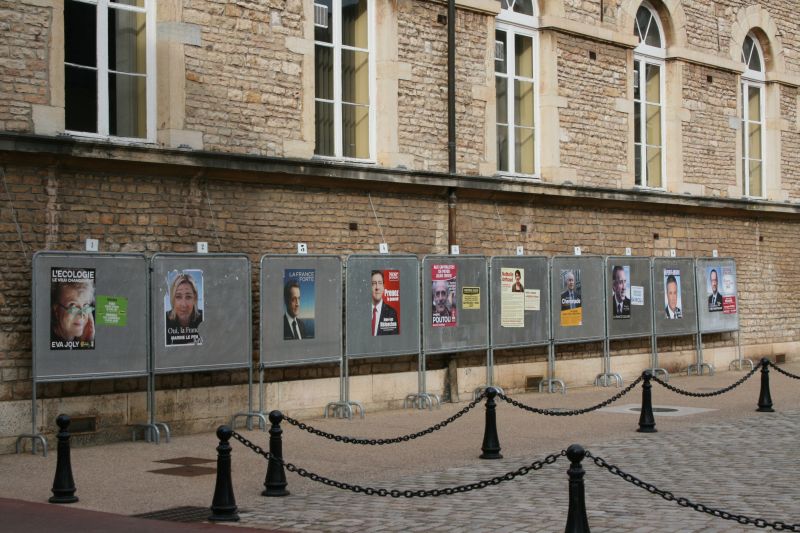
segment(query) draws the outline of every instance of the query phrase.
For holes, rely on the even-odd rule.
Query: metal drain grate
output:
[[[183,506],[157,511],[133,515],[133,517],[138,518],[189,523],[205,522],[211,514],[211,510],[206,507]]]

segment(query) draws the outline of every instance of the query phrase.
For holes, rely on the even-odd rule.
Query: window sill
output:
[[[109,136],[84,132],[78,132],[66,130],[57,136],[66,137],[81,141],[100,141],[125,146],[149,146],[151,147],[157,145],[156,139],[134,138]]]
[[[365,159],[351,158],[330,156],[318,155],[316,154],[312,156],[312,160],[334,163],[343,163],[367,166],[373,166],[377,165],[377,161],[370,159]]]

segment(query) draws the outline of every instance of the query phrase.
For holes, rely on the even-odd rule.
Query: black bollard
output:
[[[584,484],[583,480],[585,473],[581,463],[585,456],[585,451],[583,447],[577,444],[572,444],[567,450],[566,454],[571,463],[567,472],[569,479],[569,503],[568,514],[565,533],[590,533],[586,510]]]
[[[60,430],[57,436],[58,441],[57,448],[57,463],[52,490],[53,496],[48,499],[49,503],[73,503],[79,500],[75,495],[76,489],[72,473],[70,451],[70,434],[67,430],[70,423],[70,417],[64,414],[60,414],[56,419],[56,423]]]
[[[774,412],[773,405],[771,398],[769,379],[769,368],[770,362],[768,358],[765,357],[761,359],[761,383],[757,412]]]
[[[644,432],[649,433],[658,432],[655,428],[655,422],[652,405],[652,389],[651,380],[652,376],[651,371],[647,370],[642,373],[643,383],[642,404],[639,422],[638,432]]]
[[[282,430],[279,423],[283,420],[282,412],[275,410],[269,413],[268,418],[272,424],[270,429],[269,448],[270,457],[268,464],[267,472],[264,484],[265,488],[261,496],[274,497],[279,497],[291,494],[286,489],[287,483],[282,462]]]
[[[497,432],[496,415],[496,404],[494,399],[498,393],[498,389],[489,386],[486,390],[487,397],[486,402],[485,427],[482,448],[482,453],[479,457],[482,459],[502,459],[500,452],[501,449]]]
[[[214,521],[239,521],[238,509],[235,500],[231,472],[231,447],[228,441],[231,437],[233,432],[231,428],[223,425],[218,427],[216,434],[220,442],[217,448],[218,455],[216,484],[211,508],[212,513],[207,520]]]

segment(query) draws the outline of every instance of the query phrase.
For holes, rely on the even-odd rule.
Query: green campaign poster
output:
[[[98,295],[96,299],[96,319],[98,325],[113,326],[126,326],[128,299],[123,297],[102,296]]]

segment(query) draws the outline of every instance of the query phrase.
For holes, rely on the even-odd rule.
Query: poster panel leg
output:
[[[610,340],[607,337],[604,342],[603,369],[603,373],[597,375],[594,381],[594,385],[606,387],[610,386],[611,382],[615,382],[617,387],[622,387],[623,381],[620,374],[611,372]]]
[[[257,412],[253,411],[253,370],[251,364],[248,369],[248,410],[245,412],[240,412],[235,414],[231,417],[230,428],[235,430],[235,425],[237,418],[246,418],[246,426],[248,430],[253,430],[253,418],[257,418],[259,421],[259,429],[266,430],[267,421],[265,416],[261,411]],[[170,440],[167,437],[167,442]]]
[[[729,364],[729,370],[743,370],[744,365],[747,364],[750,370],[754,369],[754,364],[752,360],[743,358],[742,354],[740,336],[740,330],[736,329],[737,336],[736,343],[737,349],[737,353],[738,357]]]
[[[562,395],[566,393],[566,387],[563,381],[555,378],[555,348],[552,342],[549,344],[548,359],[548,367],[547,378],[540,382],[538,391],[543,392],[545,388],[548,393],[552,393],[556,392],[558,386],[560,386]]]
[[[426,355],[424,351],[421,351],[418,360],[418,393],[408,393],[404,400],[404,408],[428,409],[432,410],[434,406],[441,407],[441,400],[439,396],[435,394],[426,393]]]
[[[31,453],[35,455],[37,452],[36,442],[40,442],[42,445],[43,457],[46,457],[48,449],[46,440],[42,435],[37,432],[37,410],[36,393],[37,385],[36,380],[33,376],[32,393],[32,403],[31,410],[32,430],[30,434],[23,434],[17,437],[15,449],[17,454],[21,453],[22,448],[20,443],[25,439],[31,439]],[[32,374],[35,376],[35,368]]]
[[[693,370],[702,377],[704,368],[708,369],[710,375],[714,375],[714,370],[713,365],[704,362],[702,348],[702,334],[698,332],[696,335],[697,355],[697,363],[687,366],[687,376],[690,376]]]
[[[664,381],[669,381],[669,374],[667,370],[658,366],[659,362],[657,346],[657,337],[654,333],[651,340],[652,351],[651,358],[651,368],[649,369],[652,375],[657,377],[659,373],[664,376]]]

